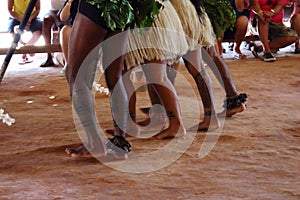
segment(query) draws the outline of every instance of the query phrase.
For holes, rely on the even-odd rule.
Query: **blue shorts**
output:
[[[42,20],[41,22],[40,18],[34,18],[31,22],[31,24],[29,30],[32,32],[38,31],[42,31]],[[14,31],[14,27],[18,25],[20,25],[20,21],[19,21],[15,19],[10,17],[8,21],[8,31],[9,33],[13,33]]]

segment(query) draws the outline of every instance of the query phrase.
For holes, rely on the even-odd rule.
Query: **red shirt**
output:
[[[271,11],[269,10],[274,9],[278,2],[282,2],[286,5],[288,1],[289,0],[271,0],[271,1],[270,5],[267,5],[267,1],[269,0],[258,0],[258,2],[260,6],[263,11]],[[284,10],[283,8],[279,13],[273,16],[272,15],[271,21],[279,24],[283,24]]]

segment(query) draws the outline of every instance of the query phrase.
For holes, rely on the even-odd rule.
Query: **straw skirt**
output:
[[[125,62],[128,68],[140,65],[152,60],[157,60],[166,61],[170,64],[177,61],[183,55],[188,51],[188,45],[186,39],[185,33],[182,26],[178,15],[176,11],[170,2],[171,1],[163,1],[163,8],[158,15],[156,19],[151,28],[135,29],[129,31],[128,46],[127,55],[126,53]]]
[[[196,10],[194,6],[191,2],[190,0],[170,0],[172,4],[177,12],[182,24],[184,30],[186,35],[187,35],[187,39],[189,47],[189,50],[193,50],[201,48],[202,46],[206,46],[209,47],[214,45],[215,37],[211,23],[206,12],[201,8],[199,8],[203,11],[202,14],[198,15]]]

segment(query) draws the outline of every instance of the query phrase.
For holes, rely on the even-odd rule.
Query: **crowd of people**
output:
[[[37,18],[40,8],[40,0],[37,0],[35,8],[30,18],[26,29],[33,33],[32,39],[23,45],[32,45],[43,34],[46,44],[51,44],[51,29],[56,28],[60,30],[60,41],[65,62],[64,69],[73,105],[87,137],[86,143],[76,148],[67,148],[66,153],[73,157],[105,157],[109,151],[118,159],[126,159],[132,147],[125,137],[129,134],[136,136],[140,135],[135,116],[135,91],[128,74],[133,67],[142,66],[145,76],[152,105],[161,104],[167,112],[157,111],[155,119],[160,119],[168,122],[168,126],[153,138],[162,139],[185,136],[186,132],[182,119],[178,98],[174,87],[168,76],[169,68],[178,62],[179,58],[183,58],[185,66],[194,80],[202,100],[204,118],[189,130],[205,131],[219,128],[219,114],[215,111],[211,81],[203,63],[201,50],[207,52],[217,68],[212,70],[224,88],[226,95],[224,103],[224,116],[230,117],[245,110],[245,105],[247,97],[245,93],[238,94],[227,65],[218,51],[219,43],[230,35],[234,40],[234,57],[238,59],[247,59],[240,49],[249,27],[250,22],[253,18],[259,20],[257,24],[261,46],[254,45],[252,51],[257,58],[263,51],[263,60],[267,62],[276,60],[272,53],[284,47],[295,43],[295,54],[300,52],[299,35],[300,23],[299,0],[231,0],[232,7],[236,14],[236,22],[234,30],[224,30],[223,36],[216,41],[214,31],[201,0],[177,0],[163,1],[147,0],[150,5],[145,16],[140,13],[139,19],[134,19],[134,12],[142,7],[139,0],[133,6],[129,0],[121,5],[130,7],[124,15],[124,9],[115,9],[113,13],[119,16],[118,23],[113,23],[114,16],[105,17],[108,11],[102,1],[92,0],[51,0],[51,10],[45,16],[43,21]],[[107,141],[103,141],[103,134],[98,126],[92,93],[92,88],[97,62],[93,59],[85,59],[96,49],[93,55],[97,56],[101,48],[102,61],[106,83],[110,93],[111,112],[114,126],[112,137]],[[20,23],[29,0],[8,0],[8,8],[11,15],[9,30],[13,34],[13,27]],[[291,27],[286,27],[283,23],[284,10],[285,6],[294,6],[294,10],[290,20]],[[133,27],[143,28],[149,16],[156,16],[151,23],[151,29],[133,30]],[[45,67],[53,65],[53,56],[49,53],[46,60],[40,67]],[[28,55],[23,55],[24,63]]]
[[[41,1],[37,0],[33,11],[24,30],[32,32],[32,37],[27,41],[20,40],[20,44],[25,45],[34,45],[39,39],[42,35],[47,45],[58,42],[61,44],[63,56],[64,59],[62,63],[63,65],[67,63],[68,51],[69,34],[78,9],[79,0],[50,0],[50,8],[48,12],[44,15],[43,19],[40,19],[39,16],[41,8]],[[14,30],[15,26],[20,25],[25,13],[28,3],[29,5],[30,0],[8,0],[8,10],[10,15],[8,27],[8,32],[12,34],[12,38],[15,35]],[[46,67],[55,66],[52,53],[47,53],[47,57],[45,61],[41,63],[40,67]],[[26,54],[22,54],[22,62],[19,64],[23,64],[31,62]],[[59,33],[59,39],[54,35],[54,31]],[[29,56],[34,56],[33,52],[31,55]],[[65,68],[64,66],[63,72]]]
[[[246,55],[241,52],[241,45],[247,34],[254,34],[258,34],[260,41],[257,45],[253,41],[249,46],[254,56],[258,58],[260,53],[263,52],[262,60],[269,62],[277,59],[272,55],[281,49],[294,43],[295,47],[294,53],[300,54],[299,33],[300,27],[299,23],[300,17],[299,4],[299,0],[256,0],[253,5],[250,0],[228,0],[231,4],[233,9],[236,14],[236,22],[233,29],[224,30],[223,35],[218,40],[218,51],[222,46],[223,40],[229,40],[233,41],[232,45],[233,55],[234,59],[245,59]],[[62,47],[64,60],[61,64],[66,65],[67,56],[68,39],[72,24],[78,9],[78,0],[74,1],[70,0],[51,0],[50,9],[41,20],[38,16],[40,12],[41,2],[38,0],[26,27],[26,30],[32,32],[32,37],[27,41],[20,40],[20,44],[25,45],[33,45],[37,42],[41,35],[43,36],[46,44],[54,43],[51,31],[55,29],[60,31],[60,42]],[[9,19],[8,32],[14,36],[14,27],[20,23],[23,15],[30,0],[21,1],[17,0],[8,0],[8,10],[11,15]],[[48,67],[54,65],[52,54],[48,53],[45,61],[39,67]],[[284,15],[284,10],[290,7],[294,8],[290,16]],[[25,53],[22,57],[22,63],[26,63],[31,62]],[[285,17],[290,20],[284,24]],[[63,16],[60,15],[64,9]],[[258,30],[254,33],[251,30]],[[253,11],[258,8],[258,12]],[[64,67],[62,71],[65,71],[65,65]],[[291,26],[286,26],[288,23]],[[32,57],[34,54],[30,54]]]
[[[251,50],[254,56],[258,58],[260,53],[263,52],[262,59],[267,62],[272,62],[276,60],[273,54],[277,52],[282,48],[286,47],[294,43],[295,47],[294,53],[299,55],[299,37],[300,33],[299,30],[300,25],[299,21],[300,17],[299,4],[299,0],[256,0],[253,5],[250,0],[230,0],[232,6],[236,14],[236,23],[233,30],[226,30],[223,36],[218,41],[221,42],[225,39],[234,41],[233,54],[234,58],[239,59],[244,59],[247,57],[241,51],[240,47],[245,38],[246,34],[258,34],[260,40],[259,44],[251,43]],[[284,25],[284,14],[285,8],[294,7],[293,11],[290,16],[286,16],[289,20],[287,24],[291,26]],[[258,30],[254,33],[250,30],[254,30]]]

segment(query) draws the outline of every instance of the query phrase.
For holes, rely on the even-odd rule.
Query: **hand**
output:
[[[31,24],[29,23],[27,23],[25,27],[25,30],[27,31],[31,30],[30,29]]]
[[[274,13],[270,11],[264,11],[265,21],[266,22],[270,22],[272,17],[273,15],[274,17]]]
[[[260,10],[261,11],[257,13],[257,15],[261,20],[262,22],[266,23],[266,18],[264,14],[264,11]]]

